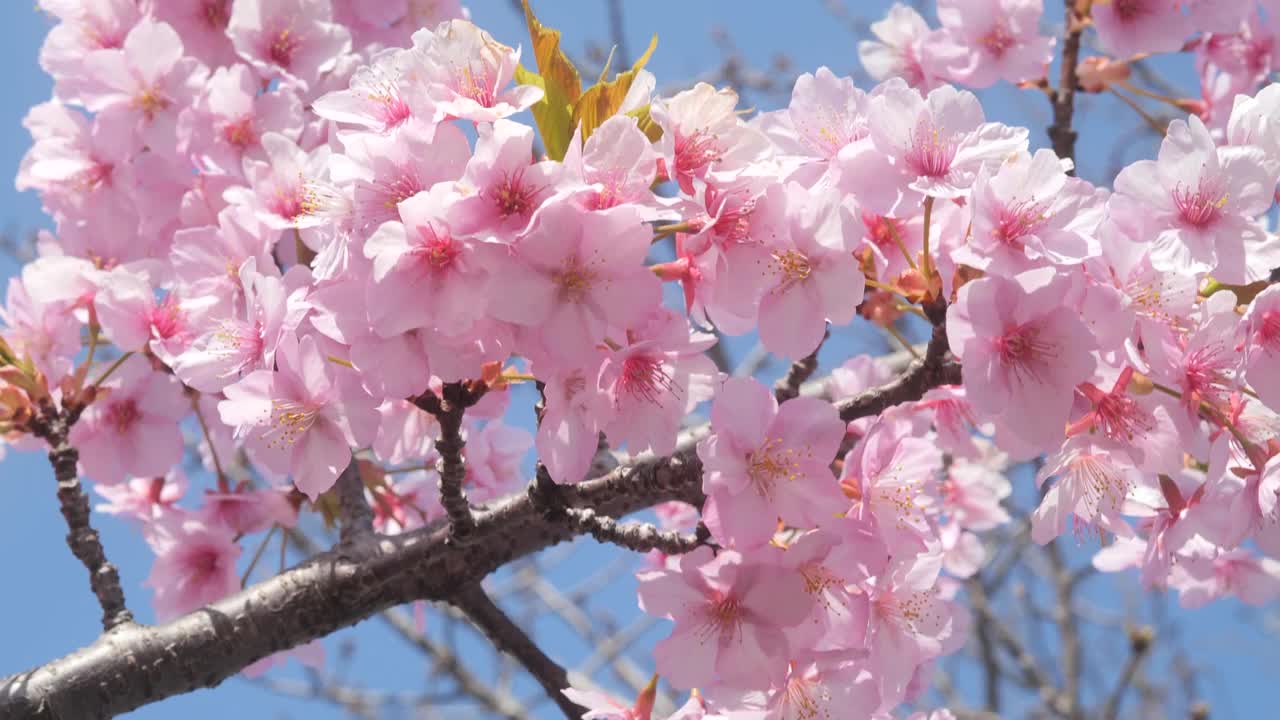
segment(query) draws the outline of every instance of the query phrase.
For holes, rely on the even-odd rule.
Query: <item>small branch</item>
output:
[[[928,390],[941,385],[961,384],[961,365],[950,358],[945,326],[942,322],[936,322],[923,360],[913,361],[904,373],[889,383],[862,393],[837,405],[841,419],[847,422],[860,418],[878,415],[889,408],[902,403],[919,400]],[[926,312],[931,313],[935,319],[939,314],[926,308]],[[945,318],[945,309],[941,317]]]
[[[661,531],[654,524],[639,522],[619,522],[613,518],[596,514],[592,509],[568,508],[566,512],[567,521],[575,532],[589,534],[599,542],[617,545],[633,551],[642,553],[658,550],[668,555],[675,555],[687,553],[709,542],[709,532],[704,525],[699,524],[699,532],[687,535],[672,531]]]
[[[983,673],[985,710],[998,714],[1000,710],[1000,668],[992,635],[991,623],[987,613],[979,613],[974,623],[974,633],[979,645],[979,655]],[[986,604],[986,595],[981,580],[974,576],[966,584],[971,595],[981,596],[982,602]]]
[[[365,487],[359,471],[358,461],[353,457],[336,481],[335,488],[339,503],[340,531],[340,542],[349,543],[358,537],[372,533],[373,529],[373,514],[365,496]]]
[[[134,619],[127,607],[116,567],[107,560],[98,533],[91,527],[89,501],[77,477],[78,452],[68,441],[69,430],[80,412],[72,410],[57,410],[50,405],[41,407],[41,417],[33,422],[35,434],[47,441],[50,447],[48,457],[54,471],[60,508],[68,527],[67,543],[73,554],[89,572],[91,587],[103,611],[102,624],[106,631],[131,623]]]
[[[1061,555],[1058,545],[1055,541],[1044,548],[1052,570],[1052,581],[1055,591],[1056,606],[1054,612],[1054,619],[1058,625],[1064,681],[1063,694],[1066,706],[1064,714],[1071,720],[1080,720],[1083,716],[1080,700],[1080,687],[1083,671],[1081,641],[1073,599],[1074,586],[1071,582],[1071,573]]]
[[[568,675],[565,669],[549,658],[523,630],[500,608],[489,597],[477,583],[464,588],[450,600],[499,649],[515,658],[539,683],[570,720],[578,720],[587,710],[569,700],[562,691],[569,687]]]
[[[1077,72],[1082,34],[1084,27],[1083,22],[1087,16],[1090,0],[1064,0],[1066,21],[1059,85],[1051,96],[1053,107],[1053,122],[1046,131],[1059,158],[1075,159],[1075,145],[1078,134],[1073,128],[1074,100],[1078,82]],[[1083,7],[1077,10],[1077,2]]]
[[[1154,632],[1151,627],[1144,626],[1130,629],[1128,633],[1130,642],[1130,654],[1120,674],[1116,685],[1106,700],[1100,715],[1100,720],[1116,720],[1125,693],[1131,685],[1142,662],[1148,654],[1151,644],[1154,639]]]
[[[813,375],[818,365],[817,355],[826,339],[830,337],[830,329],[825,332],[822,342],[806,357],[792,363],[786,375],[775,384],[774,389],[775,397],[779,403],[795,398],[800,394],[801,385]]]
[[[466,473],[466,466],[462,454],[465,443],[460,435],[465,409],[472,406],[483,397],[488,386],[480,382],[453,382],[445,385],[439,398],[429,391],[412,400],[417,407],[435,416],[440,425],[440,436],[435,446],[441,457],[439,487],[441,494],[441,501],[449,518],[451,535],[456,538],[461,538],[471,533],[475,526],[475,518],[462,486]]]

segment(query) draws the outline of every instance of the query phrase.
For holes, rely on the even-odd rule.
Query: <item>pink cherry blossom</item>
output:
[[[538,326],[550,352],[564,360],[580,358],[596,344],[603,341],[609,329],[630,326],[659,302],[660,285],[656,277],[641,264],[652,238],[636,209],[623,206],[590,213],[579,208],[569,197],[547,203],[534,219],[529,230],[507,256],[496,264],[494,283],[506,289],[504,296],[489,309],[495,317],[524,326]]]
[[[1114,0],[1110,2],[1099,3],[1092,13],[1093,22],[1103,48],[1113,55],[1124,58],[1141,53],[1157,53],[1174,51],[1180,48],[1184,40],[1192,31],[1191,22],[1174,3],[1167,0]]]
[[[947,330],[951,348],[965,363],[964,386],[969,403],[980,417],[998,418],[1008,431],[1037,447],[1047,447],[1060,440],[1071,409],[1071,389],[1091,375],[1096,361],[1091,353],[1096,343],[1076,311],[1062,303],[1071,283],[1048,268],[1040,268],[1007,279],[992,275],[961,287],[957,302],[948,309]]]
[[[312,336],[305,336],[298,343],[288,342],[282,344],[276,357],[278,370],[256,370],[223,391],[226,397],[218,406],[223,422],[236,427],[238,436],[248,437],[260,460],[275,472],[291,474],[298,489],[313,500],[330,487],[351,460],[350,447],[362,445],[361,437],[376,427],[377,419],[372,399],[362,393],[345,392],[336,375],[340,368],[326,359]]]
[[[210,317],[204,333],[194,339],[186,350],[172,362],[174,372],[188,385],[206,392],[215,392],[252,371],[272,368],[278,347],[284,338],[298,327],[309,307],[304,301],[305,291],[300,290],[290,293],[283,280],[257,272],[255,261],[251,259],[245,261],[239,272],[243,296],[242,309]]]
[[[350,89],[329,93],[317,99],[313,104],[313,110],[321,117],[337,122],[357,125],[374,132],[386,134],[404,126],[411,118],[434,125],[434,118],[418,118],[414,116],[407,93],[402,87],[414,59],[410,51],[394,48],[390,48],[373,57],[370,64],[362,66],[352,76]]]
[[[526,229],[537,209],[553,195],[563,167],[553,162],[532,162],[533,132],[531,128],[506,120],[479,128],[475,152],[457,186],[460,198],[452,204],[450,219],[460,233],[481,235],[485,240],[491,237],[508,243]]]
[[[95,51],[86,58],[84,72],[91,78],[82,94],[86,107],[93,112],[119,112],[130,119],[145,144],[155,147],[171,146],[180,109],[189,104],[205,80],[206,71],[195,59],[185,56],[181,39],[169,24],[145,19],[128,32],[121,48]]]
[[[350,35],[346,29],[331,22],[331,6],[328,0],[235,0],[227,29],[237,53],[265,78],[278,77],[286,81],[296,83],[305,91],[317,83],[321,74],[334,66],[336,58],[350,49]]]
[[[296,141],[301,131],[301,104],[296,94],[288,87],[280,87],[262,93],[258,76],[247,65],[238,64],[216,69],[199,95],[179,117],[177,129],[179,151],[191,156],[194,162],[203,169],[241,177],[246,156],[259,161],[266,158],[261,141],[265,133],[276,132]]]
[[[1245,341],[1245,378],[1264,403],[1271,407],[1280,407],[1280,288],[1269,287],[1256,296],[1243,317],[1242,329],[1247,333]]]
[[[501,250],[455,236],[445,218],[450,192],[448,187],[438,186],[430,192],[419,193],[399,203],[400,221],[385,222],[366,242],[364,252],[373,262],[372,282],[368,291],[370,321],[379,334],[388,336],[416,328],[434,327],[451,334],[463,333],[486,311],[490,271]]]
[[[680,92],[670,99],[653,107],[651,116],[664,130],[659,146],[669,177],[677,182],[683,192],[693,194],[693,179],[702,179],[710,173],[731,172],[762,153],[766,147],[764,139],[759,133],[747,127],[736,115],[737,93],[729,89],[717,90],[707,83],[699,83],[691,89]]]
[[[1095,191],[1084,181],[1067,177],[1062,163],[1051,150],[1038,150],[1034,156],[1020,153],[999,166],[985,165],[979,172],[973,188],[973,220],[972,235],[965,244],[963,257],[953,256],[969,265],[1005,276],[1032,269],[1044,260],[1056,264],[1076,264],[1101,252],[1092,230],[1102,218]]]
[[[712,397],[719,374],[713,361],[703,353],[716,342],[714,337],[704,333],[693,332],[685,319],[664,308],[656,308],[638,324],[626,330],[628,343],[608,355],[600,369],[599,384],[609,395],[613,405],[612,421],[603,430],[615,446],[626,445],[633,455],[647,449],[662,457],[674,451],[681,419],[700,403]]]
[[[146,583],[156,591],[153,602],[158,620],[164,622],[206,605],[240,589],[236,563],[241,551],[228,528],[191,519],[177,519],[160,527],[152,544],[158,555]]]
[[[650,614],[671,619],[676,623],[671,635],[660,641],[653,652],[658,672],[677,688],[706,687],[713,684],[746,689],[782,679],[783,667],[774,661],[789,655],[785,629],[802,621],[808,614],[811,601],[803,589],[803,580],[797,572],[784,570],[774,563],[780,551],[766,550],[748,557],[730,549],[713,556],[710,548],[700,548],[679,558],[671,569],[639,573],[641,609]]]
[[[844,458],[840,486],[853,501],[849,515],[874,525],[889,547],[902,552],[923,551],[932,530],[931,517],[935,479],[942,466],[942,456],[933,444],[922,438],[911,436],[912,426],[906,418],[882,416],[863,438]]]
[[[94,492],[108,501],[95,506],[95,510],[128,518],[143,523],[153,522],[171,513],[182,511],[174,506],[185,494],[189,484],[186,474],[180,469],[175,468],[166,475],[153,477],[136,477],[125,482],[113,485],[98,484],[94,486]]]
[[[869,113],[870,135],[877,150],[892,159],[906,186],[918,194],[942,198],[959,197],[971,187],[978,171],[984,163],[1027,147],[1027,131],[987,122],[975,95],[946,86],[930,91],[927,98],[900,82],[889,81],[871,101]],[[863,177],[860,183],[885,182],[884,178]]]
[[[563,483],[576,483],[584,478],[596,453],[598,432],[612,418],[613,404],[609,396],[598,384],[599,369],[604,357],[591,356],[591,360],[580,366],[556,366],[555,370],[545,374],[539,368],[539,376],[544,382],[545,409],[537,434],[537,446],[540,458],[554,480]]]
[[[455,125],[443,125],[436,129],[433,137],[428,138],[418,125],[410,125],[390,137],[369,133],[356,133],[341,136],[345,153],[330,157],[330,173],[333,182],[340,187],[347,188],[352,201],[350,223],[354,232],[366,237],[385,222],[399,219],[398,204],[417,194],[430,190],[438,183],[459,180],[472,152],[463,133]]]
[[[432,31],[424,28],[413,34],[414,57],[408,60],[411,64],[408,74],[420,87],[424,109],[434,111],[433,121],[438,122],[454,118],[490,123],[526,109],[543,97],[542,89],[522,84],[509,88],[520,58],[520,52],[495,41],[488,33],[465,20],[456,19],[443,22]]]
[[[758,274],[762,292],[759,302],[759,328],[764,346],[772,352],[794,359],[800,359],[816,349],[823,339],[827,319],[836,327],[851,322],[863,295],[864,281],[851,252],[854,235],[849,229],[855,222],[835,192],[811,192],[792,182],[784,188],[776,186],[771,192],[786,197],[771,203],[771,209],[782,214],[768,239],[758,243],[737,245],[725,252],[729,270],[740,275]]]
[[[1141,160],[1125,168],[1115,179],[1116,192],[1143,204],[1152,216],[1151,264],[1163,272],[1189,271],[1195,273],[1213,272],[1227,282],[1247,282],[1251,279],[1243,268],[1244,244],[1260,232],[1251,219],[1270,206],[1277,175],[1267,169],[1262,150],[1251,147],[1218,148],[1199,118],[1191,116],[1187,122],[1173,121],[1162,144],[1157,161]]]
[[[874,80],[883,81],[893,77],[901,77],[909,86],[926,93],[940,84],[943,69],[940,61],[934,58],[931,41],[934,33],[915,9],[902,3],[894,3],[885,18],[869,25],[877,40],[863,40],[858,43],[858,54],[862,66]]]
[[[712,435],[698,444],[698,454],[705,466],[704,490],[708,495],[708,524],[719,538],[747,550],[767,543],[773,536],[778,518],[795,527],[814,527],[831,516],[832,508],[840,506],[842,497],[829,466],[837,452],[844,428],[832,406],[812,398],[796,398],[779,405],[765,387],[753,379],[735,378],[727,381],[717,395],[712,407]]]
[[[1045,75],[1052,57],[1053,39],[1039,35],[1038,30],[1043,10],[1043,0],[938,0],[938,16],[944,32],[933,43],[934,53],[947,59],[947,74],[956,81],[975,88],[987,87],[999,80],[1016,83],[1025,80],[1035,80]]]
[[[182,393],[180,384],[171,376],[155,372],[144,358],[135,356],[127,359],[101,387],[100,395],[72,428],[70,440],[79,451],[81,462],[87,474],[102,483],[117,483],[129,476],[142,477],[162,476],[182,458],[183,438],[177,423],[191,411],[191,405]]]

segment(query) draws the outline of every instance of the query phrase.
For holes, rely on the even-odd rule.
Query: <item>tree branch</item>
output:
[[[48,457],[54,471],[60,510],[68,526],[67,542],[73,554],[89,572],[90,585],[103,611],[102,623],[104,630],[108,631],[132,623],[133,617],[127,606],[116,567],[108,561],[97,531],[91,526],[89,501],[78,479],[78,452],[68,441],[70,429],[80,414],[75,410],[57,410],[49,403],[41,407],[39,416],[32,421],[33,433],[47,441],[50,447]]]
[[[919,400],[927,390],[941,385],[961,384],[961,365],[948,357],[949,347],[944,323],[937,323],[934,328],[923,359],[912,362],[904,373],[885,385],[869,390],[837,405],[841,419],[847,422],[860,418],[877,415],[894,406],[906,402]]]
[[[507,614],[493,602],[477,582],[464,588],[451,598],[451,602],[500,650],[514,657],[544,689],[549,697],[559,706],[569,720],[578,720],[587,710],[568,699],[562,691],[570,686],[566,670],[546,655],[521,627],[515,624]]]
[[[775,384],[774,391],[776,400],[781,403],[799,396],[801,387],[815,372],[818,364],[817,355],[826,339],[830,337],[830,330],[828,329],[818,347],[806,357],[792,363],[786,375]]]
[[[475,518],[462,486],[466,472],[466,466],[462,454],[465,443],[461,436],[461,428],[465,411],[481,399],[488,389],[483,382],[464,381],[445,384],[439,397],[429,391],[412,400],[419,408],[435,416],[440,426],[440,436],[435,446],[441,457],[439,486],[442,504],[449,518],[451,535],[460,539],[470,534],[475,527]]]
[[[1055,152],[1060,158],[1075,159],[1075,145],[1078,134],[1073,128],[1074,100],[1078,83],[1077,70],[1084,19],[1087,18],[1091,0],[1064,0],[1066,21],[1059,85],[1051,96],[1053,108],[1053,122],[1047,130]]]
[[[705,525],[699,524],[699,533],[688,535],[672,531],[662,531],[651,523],[637,522],[620,522],[613,518],[599,515],[589,508],[583,509],[571,508],[566,511],[567,521],[577,533],[588,534],[601,543],[609,543],[640,553],[658,550],[668,555],[684,554],[708,543],[710,534]]]
[[[392,537],[370,535],[313,558],[270,579],[165,624],[147,627],[126,624],[72,654],[0,681],[0,718],[107,718],[174,695],[213,686],[263,657],[325,636],[389,608],[417,600],[448,600],[458,588],[475,583],[508,562],[570,539],[580,534],[560,517],[549,516],[526,491],[491,504],[487,509],[467,513],[475,525],[466,543],[458,543],[448,527],[434,525]],[[702,467],[693,447],[687,446],[667,458],[639,460],[577,485],[556,487],[563,507],[591,508],[595,513],[617,518],[673,499],[702,506]],[[864,417],[897,403],[918,400],[934,380],[959,381],[959,367],[940,371],[913,370],[900,379],[851,399],[841,411],[842,418]]]
[[[366,500],[364,483],[361,477],[357,460],[353,457],[336,481],[335,488],[339,502],[340,524],[340,541],[347,544],[357,537],[373,533],[373,513]]]
[[[1154,637],[1153,628],[1144,626],[1130,629],[1128,634],[1130,642],[1130,654],[1119,676],[1116,685],[1108,696],[1099,716],[1100,720],[1116,720],[1125,693],[1130,686],[1142,662],[1147,655]]]

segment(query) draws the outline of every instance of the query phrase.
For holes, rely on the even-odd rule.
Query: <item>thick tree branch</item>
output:
[[[102,623],[105,631],[109,631],[132,622],[133,617],[127,607],[116,567],[107,560],[98,533],[91,526],[89,501],[77,477],[78,452],[68,441],[70,429],[80,413],[73,410],[59,410],[46,403],[32,423],[35,434],[46,440],[50,447],[48,457],[54,471],[60,510],[68,526],[67,542],[73,554],[89,572],[91,588],[103,612]]]
[[[431,526],[393,537],[366,536],[313,558],[281,574],[161,626],[144,627],[127,624],[68,656],[0,681],[0,718],[107,718],[174,695],[216,685],[258,659],[330,634],[392,607],[417,600],[443,600],[509,562],[575,537],[579,532],[535,503],[529,493],[519,493],[470,514],[474,527],[466,543],[457,542],[446,526]],[[562,507],[590,508],[597,514],[616,518],[675,499],[702,506],[702,468],[693,447],[687,445],[671,456],[626,464],[603,476],[570,486],[556,486]],[[958,367],[943,371],[914,371],[924,376],[906,382],[902,378],[848,401],[841,417],[864,417],[897,403],[917,400],[930,388],[929,379],[959,382]]]
[[[340,525],[340,538],[342,542],[349,543],[357,537],[371,533],[373,529],[373,513],[367,502],[364,484],[360,474],[358,462],[354,457],[336,480],[335,488],[339,503]]]
[[[477,583],[467,586],[451,598],[451,602],[500,650],[514,657],[540,684],[569,720],[577,720],[587,711],[568,699],[562,691],[569,687],[567,671],[544,653],[523,629],[518,626],[502,609],[498,607]]]

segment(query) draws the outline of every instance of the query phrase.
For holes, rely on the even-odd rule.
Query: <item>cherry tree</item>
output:
[[[12,451],[47,453],[72,552],[87,570],[104,631],[78,651],[0,680],[0,717],[106,718],[241,674],[259,678],[292,657],[323,678],[324,636],[379,615],[446,669],[460,692],[495,717],[525,717],[527,711],[426,636],[412,617],[427,605],[466,621],[534,679],[566,717],[617,720],[972,717],[1001,711],[1002,678],[1016,680],[1054,718],[1116,717],[1155,637],[1133,626],[1114,690],[1091,703],[1080,690],[1083,651],[1071,594],[1085,574],[1125,572],[1134,588],[1176,591],[1187,608],[1229,597],[1257,606],[1280,598],[1280,295],[1270,282],[1280,251],[1273,222],[1280,171],[1280,85],[1265,84],[1280,60],[1280,5],[1272,0],[1066,0],[1060,36],[1047,34],[1042,0],[938,0],[935,27],[911,7],[895,5],[856,49],[871,86],[821,67],[789,80],[783,108],[749,111],[732,82],[662,89],[647,68],[658,39],[619,73],[607,59],[593,85],[525,2],[526,38],[493,38],[459,4],[338,0],[40,0],[57,21],[40,54],[55,96],[26,115],[33,143],[18,172],[18,188],[37,191],[54,226],[8,288],[0,334],[0,431]],[[585,535],[635,557],[638,611],[663,628],[625,698],[566,666],[505,607],[490,577]],[[1123,99],[1160,138],[1156,155],[1124,165],[1104,186],[1075,177],[1077,97],[1103,93]],[[994,609],[993,598],[1030,544],[1044,546],[1065,668],[1059,683]],[[150,546],[153,624],[139,623],[97,531],[86,487]],[[1000,82],[1046,98],[1053,115],[1046,134],[990,118],[973,92]],[[973,643],[988,675],[981,700],[936,706],[945,660]],[[1201,94],[1182,98],[1141,84],[1149,56],[1183,53],[1193,57]],[[902,352],[820,359],[857,322],[885,330]],[[312,690],[359,716],[371,706],[353,689],[318,682]],[[272,541],[299,551],[297,564],[271,571],[259,560]],[[755,356],[730,368],[725,338],[758,338]],[[1088,566],[1069,568],[1055,542],[1064,536],[1093,556]],[[754,377],[768,357],[790,366],[775,384]]]

